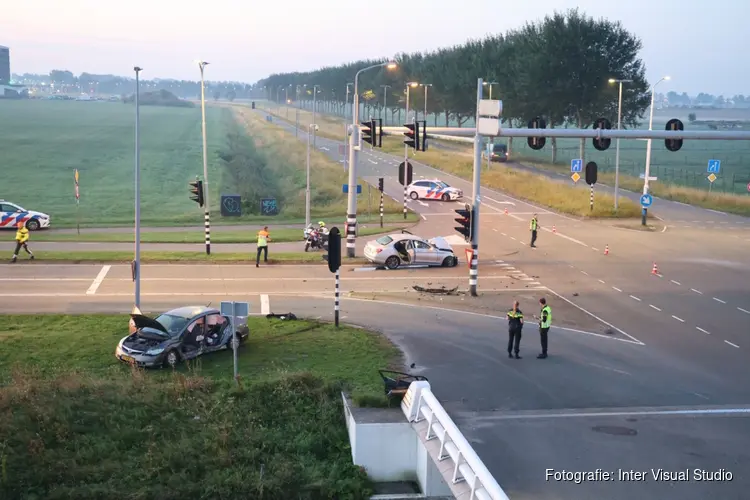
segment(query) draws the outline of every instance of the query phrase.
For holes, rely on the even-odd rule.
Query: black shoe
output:
[[[521,355],[520,357],[519,354],[516,354],[515,357],[515,359],[522,359]]]
[[[29,259],[32,260],[34,260],[35,256],[34,258],[34,255],[30,255]]]
[[[256,268],[260,267],[259,266],[258,262],[257,264],[256,262]]]
[[[538,359],[545,359],[547,358],[547,354],[543,353],[537,356]]]
[[[509,352],[508,355],[508,356],[511,360],[513,357],[512,353]]]

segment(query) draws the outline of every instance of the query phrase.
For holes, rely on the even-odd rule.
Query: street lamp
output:
[[[205,234],[206,254],[210,256],[210,224],[209,201],[208,175],[207,168],[207,143],[206,126],[205,101],[204,67],[210,63],[203,61],[198,61],[198,65],[200,69],[201,77],[201,98],[202,120],[203,161],[204,181],[203,179],[204,195],[204,218]]]
[[[309,124],[308,129],[307,151],[306,164],[306,186],[305,209],[305,223],[306,227],[311,223],[310,204],[310,146],[311,130],[314,131],[318,129],[318,126],[315,124]]]
[[[347,257],[355,257],[355,239],[356,217],[357,199],[356,191],[358,150],[355,150],[355,145],[359,145],[359,129],[358,125],[359,113],[358,78],[362,72],[377,68],[385,67],[388,69],[395,69],[398,65],[394,62],[386,62],[378,64],[372,65],[359,70],[355,75],[354,81],[353,104],[353,114],[351,137],[350,137],[348,189],[347,224]]]
[[[614,206],[616,213],[619,206],[618,198],[619,188],[619,171],[620,149],[620,138],[617,138],[616,145],[615,175],[614,198]],[[626,79],[609,79],[609,83],[615,83],[619,84],[618,109],[618,130],[621,130],[621,119],[623,83],[632,83],[634,80]]]
[[[487,158],[488,172],[491,167],[491,157],[492,151],[494,144],[494,137],[487,137]],[[492,100],[492,85],[498,85],[498,82],[483,82],[482,85],[489,87],[489,99]]]
[[[383,111],[381,114],[381,118],[384,117],[384,124],[387,124],[387,89],[392,88],[392,86],[388,85],[380,85],[380,87],[384,89],[384,98]]]
[[[408,124],[409,106],[410,92],[410,88],[415,88],[419,86],[419,82],[414,81],[406,83],[406,90],[405,113],[405,120]],[[407,162],[408,158],[408,146],[405,142],[404,149],[404,161]],[[416,111],[415,113],[415,121],[416,119]]]
[[[427,92],[428,87],[432,87],[434,85],[432,84],[419,84],[423,86],[424,86],[425,93],[424,96],[424,117],[425,123],[426,125],[427,115],[427,96],[428,90]]]
[[[135,282],[135,291],[134,304],[136,308],[140,308],[140,135],[139,104],[139,73],[143,70],[138,66],[134,67],[136,83],[135,98],[136,115],[135,128],[135,225],[135,240],[134,261],[132,271],[133,278]]]
[[[647,147],[646,162],[644,180],[643,195],[648,194],[649,188],[650,163],[651,157],[651,148],[652,140],[648,139]],[[649,131],[652,130],[654,110],[655,90],[656,86],[663,81],[672,79],[669,76],[665,76],[655,83],[651,89],[651,105],[649,123]],[[646,227],[647,213],[647,209],[645,206],[642,211],[642,225]]]
[[[316,121],[316,100],[317,94],[319,90],[320,85],[313,85],[313,113],[312,120],[314,124]],[[316,146],[316,135],[314,130],[313,132],[313,146],[317,147]]]

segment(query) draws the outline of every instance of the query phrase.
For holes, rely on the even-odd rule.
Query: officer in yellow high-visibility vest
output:
[[[541,312],[539,326],[542,353],[538,355],[539,360],[547,358],[548,342],[548,334],[552,321],[552,314],[550,306],[547,304],[546,300],[543,296],[539,301],[541,308]]]
[[[531,239],[530,247],[535,247],[535,242],[537,238],[538,222],[537,218],[537,214],[534,214],[532,218],[530,223]]]
[[[12,258],[11,263],[15,263],[22,247],[30,257],[28,258],[34,260],[34,256],[28,246],[29,235],[29,231],[22,220],[17,223],[17,230],[15,238],[16,242],[16,246]]]
[[[508,325],[509,331],[507,350],[509,358],[513,358],[513,352],[515,355],[515,359],[521,359],[519,354],[523,325],[523,313],[518,305],[520,305],[518,301],[514,301],[512,309],[507,312]]]
[[[259,267],[260,257],[262,251],[264,254],[264,262],[267,262],[268,252],[268,243],[271,239],[268,230],[268,226],[264,226],[263,230],[259,231],[257,235],[257,248],[256,263],[256,267]]]

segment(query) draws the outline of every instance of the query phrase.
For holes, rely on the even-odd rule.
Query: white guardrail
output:
[[[409,388],[402,401],[401,407],[409,422],[416,423],[427,421],[425,441],[435,439],[439,440],[440,444],[437,460],[441,461],[449,459],[454,463],[452,479],[454,485],[464,481],[472,489],[468,500],[510,500],[483,463],[432,392],[429,383],[425,381],[415,381],[410,384]]]

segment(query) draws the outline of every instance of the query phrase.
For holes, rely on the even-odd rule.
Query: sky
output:
[[[500,0],[382,0],[378,1],[332,0],[271,2],[267,1],[219,0],[190,2],[171,0],[129,0],[120,3],[97,0],[36,0],[32,2],[6,2],[0,11],[0,45],[11,47],[11,70],[15,73],[47,73],[53,69],[133,76],[132,66],[144,67],[141,78],[171,78],[197,80],[200,73],[194,61],[201,59],[211,62],[206,71],[206,80],[254,82],[272,73],[309,70],[365,58],[389,57],[399,53],[430,50],[513,29],[557,11],[577,7],[588,15],[618,21],[644,42],[641,57],[646,64],[648,81],[655,82],[667,74],[672,79],[659,84],[658,92],[706,92],[718,95],[750,94],[750,56],[747,50],[746,22],[750,17],[750,3],[737,0],[714,0],[709,4],[671,0],[596,1],[528,0],[514,3]]]

